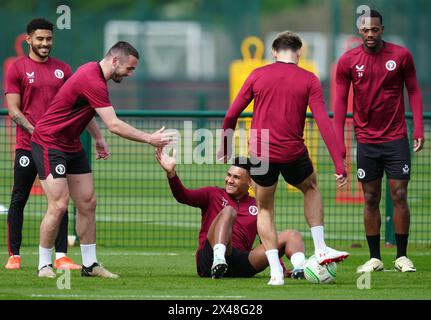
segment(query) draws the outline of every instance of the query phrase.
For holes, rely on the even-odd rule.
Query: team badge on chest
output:
[[[54,72],[55,77],[59,79],[63,79],[64,75],[64,72],[62,70],[58,69],[57,68]]]
[[[258,213],[258,208],[256,206],[252,205],[250,206],[249,207],[249,213],[252,215],[257,215]]]
[[[393,60],[388,60],[386,63],[386,68],[388,71],[392,71],[395,70],[397,65],[395,61]]]

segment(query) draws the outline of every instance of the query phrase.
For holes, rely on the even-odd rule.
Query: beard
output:
[[[121,83],[121,82],[123,79],[125,77],[117,72],[117,68],[115,68],[113,73],[111,77],[112,80],[117,83]]]
[[[42,59],[43,59],[49,56],[51,49],[51,47],[37,47],[33,45],[31,45],[32,50],[35,55]],[[48,52],[45,54],[40,53],[39,50],[41,49],[48,49]]]
[[[121,83],[121,82],[123,78],[116,75],[114,75],[111,77],[113,81],[117,83]]]

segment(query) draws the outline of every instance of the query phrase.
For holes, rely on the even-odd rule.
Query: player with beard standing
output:
[[[40,235],[38,276],[52,278],[56,276],[52,269],[51,254],[54,241],[64,210],[68,207],[69,194],[77,208],[76,223],[76,231],[80,240],[83,266],[81,272],[82,276],[109,278],[118,278],[116,274],[110,272],[99,263],[96,256],[96,198],[92,172],[81,143],[80,136],[84,129],[87,129],[94,139],[97,154],[96,159],[108,159],[109,149],[94,117],[97,113],[110,131],[126,139],[149,144],[156,147],[163,147],[173,140],[173,133],[164,133],[164,127],[152,134],[141,131],[121,120],[117,117],[109,97],[107,81],[112,80],[118,83],[124,78],[132,75],[138,63],[139,54],[135,48],[127,42],[118,41],[107,53],[101,61],[89,62],[79,67],[72,77],[65,83],[51,103],[45,115],[36,125],[31,140],[31,146],[41,184],[48,198],[48,209],[41,224]]]
[[[65,63],[50,56],[53,40],[53,26],[51,22],[38,18],[29,22],[27,26],[27,42],[29,46],[29,55],[18,59],[7,71],[5,86],[5,94],[9,115],[16,124],[16,151],[14,169],[14,183],[11,198],[11,202],[8,212],[8,244],[9,258],[5,269],[20,269],[21,265],[20,250],[22,239],[24,209],[28,200],[37,172],[31,152],[30,140],[35,124],[44,114],[53,98],[60,88],[72,74],[71,68]],[[66,256],[67,250],[68,215],[65,207],[65,213],[61,221],[59,230],[55,243],[56,253],[55,268],[62,269],[78,269],[82,268]]]

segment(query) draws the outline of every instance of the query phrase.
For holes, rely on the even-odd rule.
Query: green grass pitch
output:
[[[119,274],[121,279],[114,280],[81,278],[79,272],[71,271],[71,289],[57,289],[57,279],[40,279],[36,277],[38,232],[39,226],[46,204],[43,196],[32,196],[26,208],[22,257],[22,271],[9,271],[2,267],[7,258],[6,237],[6,215],[0,213],[0,300],[15,299],[69,299],[86,300],[97,299],[126,300],[132,299],[143,300],[288,300],[296,299],[329,300],[378,300],[399,299],[406,300],[431,299],[431,253],[429,237],[431,199],[429,195],[429,183],[431,176],[429,169],[430,148],[414,159],[414,166],[421,174],[414,173],[409,191],[409,202],[412,214],[412,221],[409,254],[418,269],[416,273],[405,273],[393,272],[394,248],[382,248],[384,262],[387,271],[371,274],[370,289],[358,289],[356,267],[368,259],[362,223],[362,204],[340,204],[335,202],[335,183],[332,175],[333,168],[326,151],[319,150],[318,176],[325,207],[325,237],[329,246],[352,253],[350,257],[338,266],[336,285],[314,285],[305,281],[287,280],[284,287],[268,287],[269,274],[268,270],[250,279],[226,279],[216,280],[199,278],[196,274],[194,252],[197,244],[200,210],[177,204],[171,195],[164,174],[155,162],[152,148],[123,141],[117,137],[107,134],[112,154],[110,161],[96,161],[93,167],[98,201],[97,220],[98,258],[110,270]],[[302,211],[303,203],[302,197],[298,192],[286,191],[286,186],[281,182],[277,191],[277,229],[294,228],[301,231],[304,236],[307,247],[306,256],[310,255],[312,243]],[[183,164],[178,166],[178,171],[185,185],[192,188],[208,185],[223,185],[223,177],[226,167],[209,165],[191,165]],[[0,180],[0,204],[9,205],[12,180],[12,165],[9,147],[4,144],[0,157],[1,169]],[[77,262],[81,261],[79,247],[71,247],[70,256]],[[352,243],[361,244],[362,248],[351,248]],[[69,225],[69,232],[73,232],[73,217]],[[381,233],[383,239],[385,231],[383,222]]]
[[[98,259],[112,271],[120,275],[120,279],[81,278],[79,271],[70,271],[70,288],[59,289],[57,284],[65,274],[59,273],[57,279],[40,279],[36,276],[37,256],[37,248],[24,248],[22,252],[22,270],[10,270],[0,269],[0,299],[71,299],[86,300],[99,299],[122,300],[301,300],[378,300],[399,299],[404,300],[431,299],[431,275],[430,252],[419,248],[411,248],[409,255],[415,263],[418,271],[414,273],[402,273],[393,271],[394,249],[384,248],[382,256],[386,271],[370,274],[369,289],[359,289],[356,284],[360,275],[355,273],[356,267],[367,259],[368,255],[365,249],[350,249],[351,257],[338,265],[336,283],[327,285],[318,285],[309,283],[305,280],[286,279],[285,285],[281,287],[271,287],[267,285],[269,274],[268,269],[252,278],[242,279],[225,279],[216,280],[197,277],[195,269],[194,251],[182,249],[169,250],[165,249],[110,248],[99,246],[98,251]],[[81,260],[79,247],[72,247],[68,254],[77,262]]]

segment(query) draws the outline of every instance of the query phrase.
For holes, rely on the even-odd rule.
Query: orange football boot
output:
[[[14,270],[20,269],[20,256],[17,256],[13,255],[15,256],[10,256],[8,260],[6,266],[5,264],[5,269]]]
[[[63,257],[55,260],[54,264],[54,268],[61,270],[80,270],[81,268],[81,266],[74,263],[69,257],[65,256]]]

